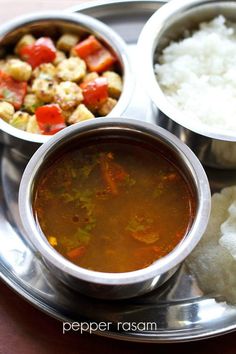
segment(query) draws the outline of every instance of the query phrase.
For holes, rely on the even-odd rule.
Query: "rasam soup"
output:
[[[192,224],[195,213],[195,201],[193,195],[192,188],[177,166],[158,149],[142,143],[119,140],[102,139],[89,144],[78,146],[68,151],[62,151],[59,157],[53,159],[40,174],[37,181],[33,205],[34,213],[41,229],[52,246],[62,255],[75,264],[87,269],[103,272],[128,272],[147,267],[155,261],[171,252],[184,237]]]

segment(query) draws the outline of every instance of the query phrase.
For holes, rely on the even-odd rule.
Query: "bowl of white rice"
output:
[[[151,17],[142,30],[138,43],[140,63],[140,78],[153,102],[159,109],[160,114],[157,118],[157,123],[175,134],[191,148],[205,165],[218,168],[236,169],[236,2],[232,1],[182,0],[173,0],[163,6]]]

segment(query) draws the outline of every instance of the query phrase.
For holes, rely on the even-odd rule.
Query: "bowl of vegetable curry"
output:
[[[37,148],[54,134],[70,125],[98,117],[122,114],[129,103],[132,89],[132,80],[126,45],[120,36],[107,26],[94,18],[81,14],[63,13],[54,11],[23,16],[5,24],[0,27],[0,141],[15,148],[23,154],[30,156]]]

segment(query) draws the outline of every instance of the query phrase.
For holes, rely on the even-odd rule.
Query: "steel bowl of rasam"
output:
[[[211,201],[208,180],[200,162],[189,148],[173,135],[162,128],[136,120],[121,117],[117,118],[97,119],[69,127],[58,133],[38,149],[29,162],[23,175],[19,193],[19,209],[26,236],[54,275],[64,283],[86,295],[107,299],[122,299],[141,295],[158,287],[170,278],[199,241],[207,225]]]

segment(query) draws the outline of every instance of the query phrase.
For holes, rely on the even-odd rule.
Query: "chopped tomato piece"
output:
[[[123,182],[129,175],[125,171],[120,165],[114,162],[111,162],[110,165],[112,169],[113,173],[114,179],[119,182]]]
[[[102,77],[99,77],[91,81],[84,83],[82,83],[81,86],[83,92],[84,102],[85,105],[92,106],[93,108],[97,108],[101,103],[105,102],[108,97],[108,84],[107,79]]]
[[[51,39],[46,37],[41,37],[32,45],[28,45],[23,47],[20,51],[20,56],[26,61],[34,68],[38,66],[43,63],[48,63],[53,61],[56,57],[56,49]]]
[[[84,40],[79,43],[74,47],[75,51],[77,54],[81,59],[85,59],[88,55],[92,54],[97,51],[104,47],[102,45],[93,35],[91,35],[86,39]]]
[[[110,161],[114,158],[112,156],[111,158],[109,154],[104,155],[103,153],[100,157],[100,165],[101,169],[102,177],[105,183],[113,195],[117,195],[118,193],[118,188],[117,183],[122,182],[128,175],[122,167],[118,164],[112,161]]]
[[[152,231],[148,229],[141,231],[131,232],[131,236],[138,241],[139,241],[146,244],[151,244],[156,242],[159,238],[159,234],[156,232]]]
[[[37,108],[35,112],[37,122],[42,133],[43,134],[47,135],[51,135],[56,133],[62,129],[66,127],[65,120],[64,116],[63,116],[61,108],[56,104],[50,104],[48,105],[42,106]]]
[[[105,183],[113,195],[117,195],[118,193],[118,189],[115,181],[112,174],[107,157],[104,155],[103,154],[100,158],[100,164],[102,176]]]
[[[115,63],[116,59],[109,50],[102,45],[95,37],[91,35],[86,39],[75,46],[74,48],[77,54],[80,58],[84,59],[90,71],[95,71],[99,73],[100,73],[108,69],[111,65]]]
[[[1,71],[0,72],[0,98],[12,104],[15,108],[15,109],[19,109],[20,108],[22,104],[27,91],[27,82],[20,82],[15,80],[9,75]]]
[[[112,55],[108,49],[104,48],[103,48],[98,51],[86,57],[85,61],[90,71],[95,71],[99,73],[103,72],[103,71],[107,70],[116,62],[116,58]]]
[[[75,259],[80,257],[83,256],[86,250],[87,249],[83,246],[81,246],[76,248],[75,248],[68,252],[67,253],[68,258],[72,260],[76,260]]]

